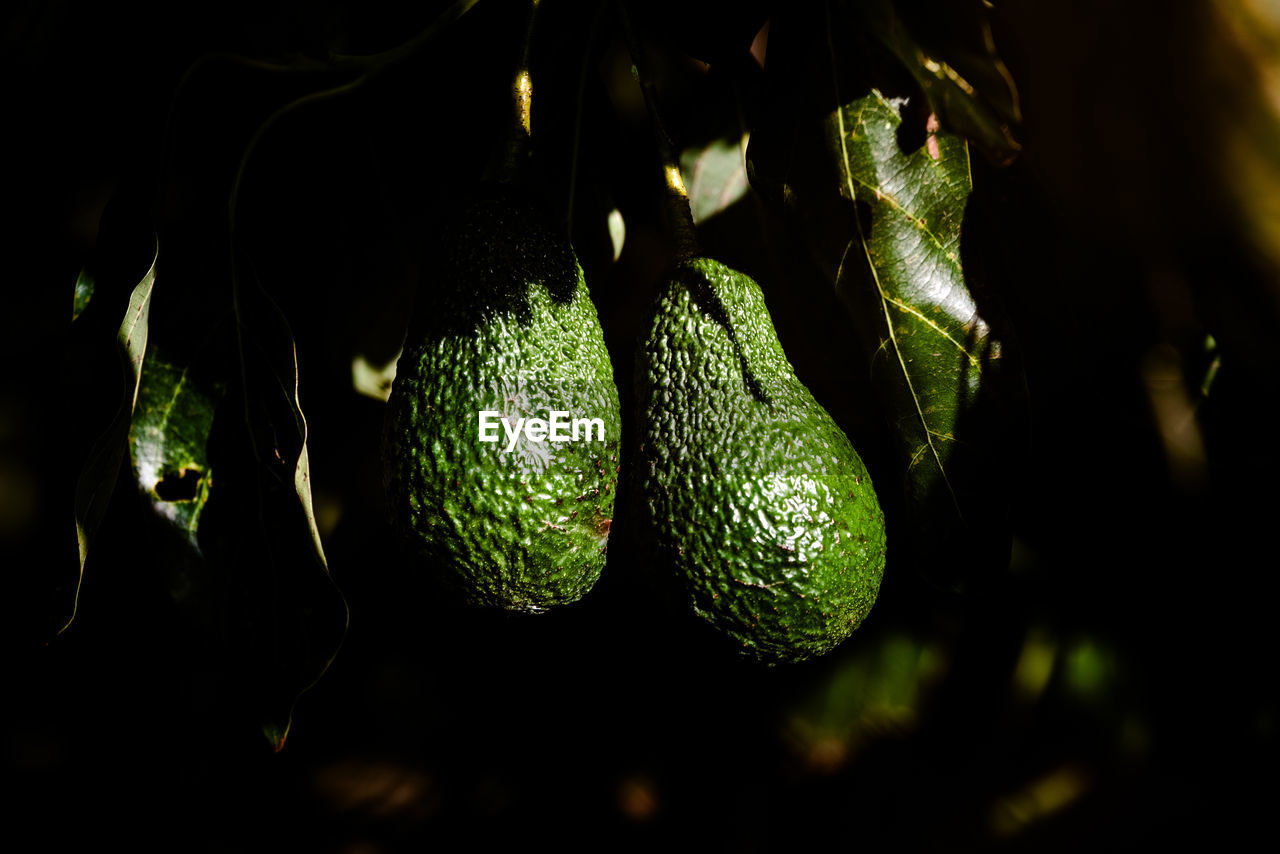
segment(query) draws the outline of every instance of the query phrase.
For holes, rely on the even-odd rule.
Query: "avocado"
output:
[[[494,184],[480,189],[443,232],[429,277],[431,288],[421,288],[388,402],[383,445],[384,478],[393,521],[419,554],[439,571],[441,579],[472,605],[535,612],[577,600],[592,588],[604,567],[619,470],[620,414],[619,397],[599,320],[572,247],[531,198],[511,184]],[[539,427],[532,419],[563,422]]]
[[[779,342],[758,284],[748,276],[703,256],[680,263],[659,294],[655,316],[638,355],[641,493],[655,541],[682,574],[692,610],[734,641],[745,656],[766,663],[796,661],[824,654],[846,639],[866,617],[877,596],[886,557],[884,518],[866,469],[844,433],[798,379]]]

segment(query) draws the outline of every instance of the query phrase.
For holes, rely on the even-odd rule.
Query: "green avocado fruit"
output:
[[[596,584],[605,563],[619,468],[620,404],[609,355],[579,264],[567,239],[529,199],[511,185],[497,184],[481,189],[444,230],[436,263],[420,292],[388,402],[383,445],[384,478],[393,521],[415,548],[469,604],[536,613],[581,598]]]
[[[849,637],[872,609],[880,585],[886,556],[884,518],[866,469],[844,433],[796,376],[777,338],[759,286],[749,277],[714,260],[697,258],[680,265],[659,294],[656,314],[638,357],[641,492],[653,534],[661,551],[675,563],[685,581],[693,610],[736,643],[745,656],[767,663],[796,661],[824,654]]]

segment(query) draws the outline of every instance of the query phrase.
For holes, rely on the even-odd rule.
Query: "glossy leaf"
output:
[[[702,148],[685,149],[680,155],[680,167],[695,224],[701,224],[729,207],[747,192],[748,186],[744,155],[745,140],[717,139]]]
[[[59,631],[64,631],[74,620],[86,561],[93,541],[103,520],[114,489],[127,444],[131,420],[137,399],[140,379],[148,343],[150,306],[156,278],[158,246],[151,265],[141,280],[134,288],[116,337],[123,373],[123,392],[119,407],[106,429],[93,444],[76,484],[75,513],[79,568],[69,612]]]
[[[141,491],[157,514],[181,532],[195,552],[200,553],[197,534],[200,516],[208,500],[212,483],[212,475],[207,447],[215,410],[222,390],[210,388],[193,376],[191,368],[170,363],[162,354],[153,351],[143,370],[129,441],[134,475]]]
[[[988,374],[1001,355],[1001,347],[981,314],[967,284],[961,258],[961,224],[972,185],[966,144],[959,137],[933,130],[923,147],[906,156],[898,147],[897,130],[901,120],[897,106],[875,91],[835,112],[827,122],[840,170],[841,193],[870,211],[869,223],[858,218],[837,274],[837,288],[862,326],[865,346],[872,351],[872,370],[898,443],[907,504],[917,548],[946,545],[953,559],[972,552],[972,544],[954,538],[978,520],[998,512],[989,489],[994,474],[966,438],[966,427],[971,434]]]

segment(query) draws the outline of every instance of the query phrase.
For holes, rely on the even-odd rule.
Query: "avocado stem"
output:
[[[584,42],[577,89],[573,141],[565,222],[565,232],[571,236],[573,232],[573,218],[577,192],[577,183],[582,136],[582,128],[586,87],[590,63],[598,36],[602,19],[602,12],[608,7],[604,4],[599,4],[593,15],[588,34]]]
[[[657,103],[656,91],[651,78],[645,73],[649,66],[643,43],[635,28],[626,2],[619,0],[618,5],[620,17],[631,56],[633,74],[641,90],[654,133],[664,177],[664,201],[676,245],[677,262],[683,262],[701,255],[687,192],[682,180],[676,149],[663,123]]]
[[[513,111],[507,142],[503,152],[501,163],[494,172],[495,180],[515,183],[524,177],[531,155],[531,142],[532,130],[531,117],[533,88],[530,70],[530,54],[540,0],[531,0],[525,34],[522,41],[520,57],[511,88]]]

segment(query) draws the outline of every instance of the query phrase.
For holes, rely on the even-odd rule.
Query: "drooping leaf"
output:
[[[96,280],[88,268],[84,268],[78,275],[74,290],[72,323],[78,319],[88,305],[93,295]]]
[[[151,300],[156,278],[157,244],[150,267],[133,290],[116,338],[124,379],[122,396],[118,409],[106,429],[93,444],[76,483],[75,502],[75,518],[79,566],[72,599],[59,631],[64,631],[74,621],[85,565],[92,543],[105,516],[127,445],[132,415],[137,401],[139,383],[147,347]]]
[[[837,289],[859,324],[890,425],[898,441],[912,548],[922,552],[939,551],[930,560],[959,560],[979,553],[970,536],[995,534],[990,546],[1008,556],[1007,532],[988,524],[1003,517],[1003,497],[992,489],[998,477],[981,447],[969,437],[988,433],[976,427],[985,385],[1001,359],[1001,345],[980,313],[966,280],[961,258],[961,226],[972,185],[966,142],[934,128],[921,149],[903,155],[896,134],[901,120],[897,106],[875,91],[837,110],[827,122],[840,170],[841,194],[870,211],[869,223],[858,217],[837,274]]]
[[[276,750],[282,749],[289,732],[297,697],[317,682],[335,658],[347,629],[348,605],[330,576],[312,505],[306,421],[299,403],[297,354],[291,331],[281,310],[255,281],[237,285],[239,379],[215,414],[210,462],[219,477],[201,521],[201,546],[211,563],[230,574],[230,609],[236,620],[233,659],[245,669],[241,676],[265,735]]]
[[[744,140],[715,139],[704,147],[685,149],[680,156],[680,167],[695,224],[701,224],[729,207],[747,192],[748,186],[744,155]]]
[[[876,36],[904,65],[919,85],[943,128],[973,141],[1000,163],[1011,162],[1022,148],[1010,132],[1010,124],[1021,120],[1017,89],[1011,76],[996,51],[984,11],[977,2],[936,6],[919,3],[918,15],[949,16],[948,20],[933,28],[947,35],[945,43],[926,48],[892,0],[871,0],[858,6],[868,26]]]
[[[154,530],[148,534],[161,575],[195,645],[223,677],[230,710],[257,718],[273,746],[280,750],[288,733],[296,698],[326,670],[346,630],[346,604],[329,577],[313,519],[304,435],[298,435],[283,378],[276,376],[266,357],[272,348],[257,338],[260,328],[256,314],[244,333],[248,368],[262,382],[228,383],[221,378],[237,368],[220,360],[218,347],[199,347],[174,360],[168,347],[154,346],[142,377],[130,441],[132,471],[142,498],[151,507]],[[261,459],[249,432],[251,421],[260,426],[269,418],[270,458]],[[285,328],[269,328],[286,336],[274,342],[289,355],[288,370],[292,371],[292,342]],[[272,304],[251,297],[255,310]],[[285,458],[297,459],[291,472]],[[175,331],[161,327],[156,337]]]

